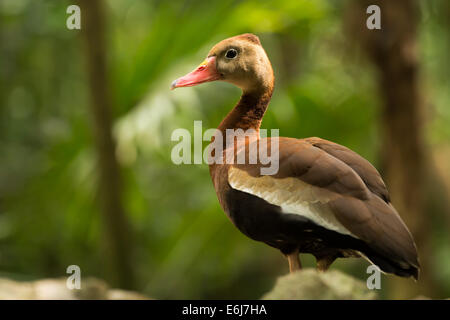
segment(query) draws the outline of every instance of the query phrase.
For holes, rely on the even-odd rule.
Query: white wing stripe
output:
[[[246,171],[231,167],[228,173],[229,183],[232,188],[257,196],[274,205],[281,207],[283,213],[296,214],[306,217],[318,225],[340,233],[356,237],[338,221],[327,205],[325,204],[336,196],[333,192],[322,192],[324,196],[319,199],[314,194],[316,187],[307,184],[296,178],[287,178],[279,179],[268,176],[252,177]]]

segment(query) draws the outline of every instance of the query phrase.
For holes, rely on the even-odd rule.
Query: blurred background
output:
[[[272,62],[277,80],[273,98],[263,122],[262,128],[280,128],[280,136],[301,137],[318,136],[347,146],[371,161],[381,172],[400,214],[414,235],[420,254],[422,273],[419,282],[383,275],[381,294],[382,298],[410,298],[419,295],[435,298],[450,297],[450,118],[449,65],[450,4],[447,0],[349,1],[307,0],[258,1],[212,0],[206,1],[114,0],[108,1],[0,0],[0,277],[23,280],[66,276],[67,265],[80,265],[82,277],[91,276],[105,279],[111,286],[135,290],[155,298],[192,299],[258,299],[273,286],[277,277],[288,272],[287,260],[275,249],[248,239],[233,226],[220,208],[210,179],[207,165],[173,165],[170,156],[172,147],[171,134],[175,128],[186,128],[193,133],[193,120],[203,120],[203,129],[216,127],[239,98],[240,90],[226,83],[212,83],[193,88],[169,90],[171,81],[190,71],[202,61],[212,45],[225,38],[247,32],[258,34]],[[331,266],[366,281],[368,263],[361,259],[341,259]],[[82,30],[68,30],[66,9],[71,3],[81,6]],[[381,7],[381,30],[368,30],[366,9],[372,3]],[[301,255],[304,266],[313,267],[315,263],[313,256]]]

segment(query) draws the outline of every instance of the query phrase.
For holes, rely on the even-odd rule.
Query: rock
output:
[[[125,300],[132,299],[139,300],[150,299],[143,295],[135,292],[116,289],[111,289],[104,281],[94,278],[87,278],[81,281],[81,289],[68,289],[66,285],[66,278],[54,279],[45,279],[28,282],[21,282],[8,279],[0,278],[0,300],[57,300],[89,300],[93,299],[112,300],[116,300],[120,299]]]
[[[262,299],[271,300],[279,299],[286,300],[317,300],[340,299],[348,300],[353,299],[373,300],[377,297],[376,292],[368,289],[365,283],[341,272],[336,270],[330,270],[326,272],[319,272],[314,269],[305,269],[279,277],[273,289],[262,297]]]

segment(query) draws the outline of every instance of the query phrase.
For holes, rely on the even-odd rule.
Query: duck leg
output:
[[[287,255],[288,260],[289,264],[290,273],[292,273],[302,268],[301,263],[299,257],[299,250],[297,249],[291,253]]]
[[[316,257],[317,262],[316,264],[318,271],[323,272],[327,271],[329,267],[334,261],[336,258],[335,256],[331,255],[328,256]]]

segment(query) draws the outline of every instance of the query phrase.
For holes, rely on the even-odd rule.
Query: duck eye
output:
[[[237,55],[237,51],[234,49],[229,49],[226,53],[225,57],[231,59],[235,58]]]

